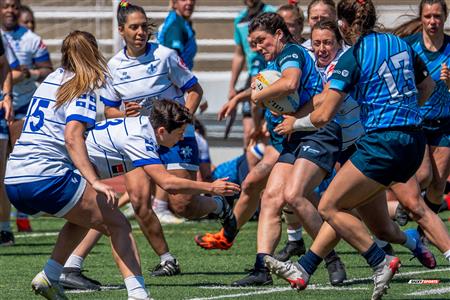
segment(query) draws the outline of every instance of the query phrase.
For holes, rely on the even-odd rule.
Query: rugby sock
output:
[[[175,261],[175,256],[174,258],[170,252],[167,252],[163,254],[160,257],[161,264],[162,263],[166,261]]]
[[[374,239],[375,243],[379,246],[378,247],[382,248],[388,245],[388,242],[381,240],[380,240],[376,238]]]
[[[148,294],[145,288],[145,285],[143,276],[130,276],[124,279],[124,280],[127,291],[129,297],[133,297],[139,299],[146,299],[148,298]]]
[[[264,257],[270,254],[262,253],[257,253],[256,257],[255,266],[254,264],[255,270],[262,271],[267,270],[267,269],[264,262]]]
[[[430,209],[437,214],[437,212],[438,214],[441,207],[441,204],[437,204],[430,202],[430,201],[425,194],[424,197],[423,196],[425,202]]]
[[[49,280],[58,282],[63,269],[63,266],[54,260],[53,259],[49,259],[45,265],[43,270],[45,274]]]
[[[75,268],[81,270],[83,266],[84,258],[73,254],[71,254],[64,265],[64,268]]]
[[[305,255],[300,258],[298,262],[304,269],[309,275],[312,275],[316,270],[318,266],[322,261],[323,259],[310,250],[308,250]]]
[[[220,216],[223,210],[223,202],[221,198],[222,197],[213,196],[212,198],[216,204],[216,208],[213,212],[215,215]]]
[[[448,250],[444,253],[444,257],[450,262],[450,249]]]
[[[413,251],[417,248],[416,247],[417,242],[415,238],[405,232],[406,241],[401,245],[407,248],[412,251]]]
[[[299,229],[287,229],[288,239],[288,241],[298,241],[302,239],[302,227],[297,228]]]
[[[159,212],[163,211],[168,210],[168,201],[165,201],[161,199],[155,198],[154,198],[152,207],[154,211],[158,211]]]
[[[0,230],[3,231],[12,232],[11,223],[10,221],[6,221],[4,222],[0,222]]]
[[[366,260],[369,265],[374,269],[381,263],[384,261],[386,255],[384,251],[374,242],[371,246],[366,252],[362,253],[362,255]]]

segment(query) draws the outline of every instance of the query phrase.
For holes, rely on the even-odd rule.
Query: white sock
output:
[[[3,231],[12,232],[11,226],[11,222],[10,221],[6,221],[4,222],[0,222],[0,231]]]
[[[145,285],[143,276],[130,276],[124,279],[127,291],[129,297],[134,297],[140,299],[145,299],[149,296],[145,288]]]
[[[444,257],[450,262],[450,249],[448,250],[444,253]]]
[[[81,270],[83,265],[84,259],[85,258],[72,254],[67,260],[64,266],[66,268],[76,268]]]
[[[59,281],[59,279],[63,269],[63,266],[54,260],[53,259],[49,259],[45,265],[43,270],[48,279],[52,281]]]
[[[401,245],[407,248],[412,251],[414,251],[416,248],[416,243],[417,241],[413,238],[407,234],[405,234],[406,238],[406,242]]]
[[[374,238],[374,240],[378,247],[382,248],[386,246],[387,244],[388,246],[388,242]]]
[[[299,229],[287,229],[288,239],[288,241],[298,241],[302,239],[302,227],[297,228]]]
[[[162,200],[163,199],[154,198],[153,202],[153,206],[152,206],[154,211],[163,211],[168,210],[168,201]]]
[[[160,257],[161,264],[162,263],[166,261],[174,261],[175,259],[175,257],[169,252],[167,252],[163,254]]]
[[[223,207],[223,203],[221,197],[214,196],[212,197],[213,199],[216,203],[216,209],[212,212],[216,215],[220,216],[221,212],[222,214]]]

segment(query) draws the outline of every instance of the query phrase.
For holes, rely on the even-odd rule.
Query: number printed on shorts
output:
[[[42,99],[35,97],[33,97],[32,102],[31,117],[30,115],[31,119],[29,122],[29,126],[31,131],[34,132],[39,131],[42,127],[44,125],[44,121],[45,117],[43,109],[45,109],[49,107],[50,101],[48,100]]]
[[[416,89],[414,83],[414,75],[411,69],[410,64],[410,57],[407,51],[404,51],[390,57],[389,61],[384,61],[378,70],[378,75],[384,79],[388,89],[392,97],[391,104],[401,101],[405,97],[411,97],[416,93]],[[399,87],[403,87],[401,91],[399,91]]]

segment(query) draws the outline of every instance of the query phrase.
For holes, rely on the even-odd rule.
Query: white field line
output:
[[[214,296],[212,297],[196,298],[185,299],[187,300],[211,300],[220,299],[241,297],[248,296],[273,293],[282,292],[288,291],[293,289],[288,287],[284,288],[275,288],[244,293],[233,294]],[[438,273],[448,271],[450,271],[450,268],[442,268],[444,269],[439,269],[419,271],[415,271],[400,273],[395,277],[403,277],[413,275],[423,274],[430,273]],[[325,289],[344,290],[358,290],[357,288],[333,287],[326,285],[316,284],[318,285],[310,285],[307,289],[312,289],[321,290]],[[351,279],[346,281],[346,283],[350,283],[367,280],[371,280],[371,277],[366,277],[364,278],[357,278]],[[230,290],[234,289],[229,287],[229,291]],[[203,288],[208,288],[207,286]]]
[[[404,295],[411,296],[418,296],[437,295],[450,293],[450,287],[446,287],[448,288],[443,288],[431,289],[410,293]]]

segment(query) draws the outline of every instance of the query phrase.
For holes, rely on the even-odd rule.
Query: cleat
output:
[[[303,239],[301,239],[297,241],[287,241],[283,249],[278,252],[278,253],[274,255],[274,258],[278,260],[283,262],[287,261],[293,256],[300,256],[306,253],[305,245]]]
[[[233,243],[232,240],[230,243],[228,240],[224,235],[224,229],[222,228],[219,232],[214,234],[208,233],[204,235],[197,235],[194,239],[197,245],[204,249],[208,250],[217,249],[223,250],[227,250],[232,247]]]
[[[310,275],[306,272],[300,264],[291,262],[292,261],[283,262],[279,261],[274,258],[267,255],[264,259],[266,267],[273,273],[279,277],[289,282],[292,288],[299,290],[303,290],[307,287],[309,280]]]
[[[344,265],[338,256],[337,255],[329,259],[325,259],[325,265],[328,271],[330,284],[334,286],[338,286],[343,284],[347,277]]]
[[[169,260],[162,262],[155,266],[155,267],[150,273],[150,275],[155,277],[164,276],[174,276],[181,273],[181,270],[178,262],[175,258],[174,260]]]
[[[409,229],[404,231],[404,233],[412,237],[416,242],[416,246],[415,250],[412,251],[413,255],[412,259],[417,258],[421,264],[425,267],[430,269],[434,269],[436,266],[436,260],[433,254],[421,240],[418,231],[415,229]]]
[[[20,218],[16,218],[16,223],[18,231],[19,232],[32,232],[32,229],[30,221],[28,217],[22,217]]]
[[[408,213],[403,207],[400,203],[399,203],[396,209],[395,214],[395,221],[401,226],[405,226],[408,222],[410,220]]]
[[[389,243],[383,247],[380,248],[388,255],[391,256],[395,256],[395,252],[391,244]]]
[[[256,286],[261,286],[272,285],[273,283],[272,277],[267,269],[259,270],[254,269],[249,271],[251,272],[245,277],[232,283],[231,286],[235,287]]]
[[[97,290],[95,291],[101,290],[101,284],[97,281],[86,276],[82,274],[83,271],[77,268],[63,268],[63,271],[60,277],[60,282],[59,280],[60,285],[67,289],[88,290]]]
[[[50,281],[47,277],[43,271],[40,271],[34,278],[31,283],[32,288],[36,295],[40,295],[47,299],[52,300],[69,300],[64,293],[64,289],[59,283]]]
[[[15,242],[14,240],[14,236],[12,232],[8,231],[0,231],[0,246],[13,246]]]
[[[382,299],[382,296],[387,293],[387,289],[389,288],[389,284],[392,279],[399,269],[401,265],[399,258],[392,256],[386,255],[385,259],[374,271],[373,279],[374,283],[374,288],[371,300],[377,300]]]

